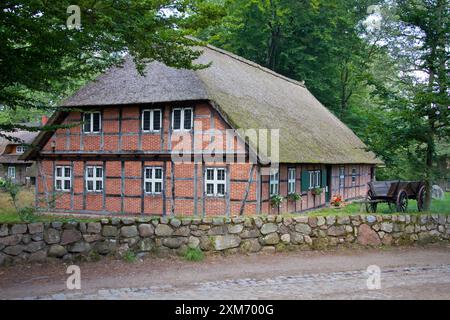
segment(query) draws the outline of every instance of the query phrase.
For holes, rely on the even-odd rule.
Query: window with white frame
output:
[[[320,187],[320,170],[316,170],[314,171],[309,171],[309,178],[310,176],[309,183],[309,189],[318,188]]]
[[[67,191],[71,190],[71,170],[72,170],[70,166],[56,166],[55,169],[55,190],[60,191]]]
[[[356,182],[356,168],[352,168],[352,178],[351,182],[352,180],[352,184],[353,186]]]
[[[161,109],[148,109],[142,111],[142,131],[147,132],[160,132],[161,128],[162,120],[162,113]]]
[[[23,154],[27,149],[27,147],[25,146],[20,145],[16,147],[16,153],[19,154]]]
[[[207,196],[224,196],[226,191],[226,170],[223,168],[207,168],[205,178],[205,186]]]
[[[163,169],[160,167],[145,167],[144,172],[144,189],[145,193],[150,194],[161,194],[163,187]]]
[[[339,169],[339,188],[344,188],[345,184],[345,167],[343,166],[342,165]]]
[[[270,176],[269,188],[270,192],[270,196],[277,195],[279,194],[279,171],[277,170],[275,171],[273,171]]]
[[[103,167],[101,166],[87,166],[86,169],[85,177],[86,185],[86,190],[89,192],[99,192],[103,190]]]
[[[296,169],[294,168],[289,168],[288,171],[288,194],[294,194],[296,191]]]
[[[8,178],[13,179],[15,179],[16,175],[16,168],[14,166],[10,166],[9,168],[8,166]]]
[[[176,131],[188,131],[192,129],[193,123],[193,112],[192,108],[174,108],[172,114],[172,129]]]
[[[101,130],[101,113],[99,112],[87,112],[83,114],[83,119],[84,125],[83,123],[84,132],[87,133],[99,133]]]

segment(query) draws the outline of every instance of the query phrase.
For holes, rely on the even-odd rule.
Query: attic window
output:
[[[175,108],[173,109],[172,118],[172,126],[173,130],[178,131],[188,131],[192,129],[193,119],[193,115],[192,108]]]
[[[22,154],[27,150],[26,146],[22,146],[20,145],[16,147],[16,153],[18,154]]]
[[[88,113],[84,113],[83,119],[84,125],[84,132],[87,133],[99,133],[101,129],[101,113],[99,112],[86,112]]]

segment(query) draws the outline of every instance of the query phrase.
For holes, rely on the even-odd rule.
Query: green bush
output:
[[[31,223],[37,221],[38,218],[36,214],[35,213],[35,208],[31,207],[25,207],[18,209],[18,214],[22,222]]]
[[[298,201],[302,199],[300,198],[302,198],[300,194],[296,193],[292,193],[288,195],[288,200],[293,201]]]
[[[135,253],[131,250],[127,250],[123,255],[122,258],[125,262],[132,263],[136,261],[137,259],[137,257]]]
[[[185,259],[189,261],[202,261],[204,258],[204,254],[202,250],[198,248],[188,248],[185,253]]]
[[[276,208],[279,207],[279,206],[283,200],[283,197],[279,195],[273,195],[270,199],[270,203],[272,207],[272,208]]]

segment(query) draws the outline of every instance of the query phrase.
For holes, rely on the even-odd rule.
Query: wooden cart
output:
[[[423,212],[425,196],[425,187],[423,181],[402,181],[377,181],[368,183],[369,187],[367,194],[365,203],[366,205],[366,211],[369,213],[375,213],[377,209],[377,205],[380,203],[387,203],[391,210],[396,209],[397,212],[406,212],[408,207],[408,200],[413,199],[417,200],[418,210]]]

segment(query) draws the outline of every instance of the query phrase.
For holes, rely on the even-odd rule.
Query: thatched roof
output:
[[[200,49],[204,52],[197,62],[205,64],[212,62],[211,66],[205,69],[195,71],[170,68],[159,62],[150,63],[145,70],[146,76],[142,77],[137,72],[131,59],[127,59],[122,68],[112,68],[97,79],[81,89],[62,104],[66,107],[78,107],[202,100],[209,100],[233,127],[245,129],[254,128],[280,129],[280,162],[289,163],[326,163],[330,164],[359,163],[379,164],[383,162],[375,158],[374,154],[366,151],[366,147],[357,136],[314,97],[303,84],[285,77],[245,59],[211,46]]]
[[[5,138],[0,138],[0,163],[14,163],[19,164],[32,163],[30,162],[26,162],[18,158],[23,154],[9,153],[5,154],[7,147],[13,145],[30,144],[34,141],[38,134],[38,132],[22,131],[17,131],[15,132],[5,132],[5,134],[11,137],[17,138],[22,140],[22,143],[17,142],[15,141],[11,141]]]

